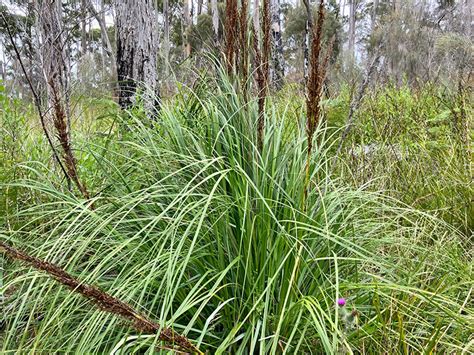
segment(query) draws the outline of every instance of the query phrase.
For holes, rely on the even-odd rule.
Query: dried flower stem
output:
[[[67,287],[73,292],[77,293],[89,300],[100,309],[106,312],[111,313],[128,320],[137,331],[154,334],[158,334],[159,340],[177,346],[179,350],[194,353],[203,354],[200,350],[193,345],[187,338],[166,327],[162,327],[136,311],[129,305],[94,286],[82,283],[64,270],[58,266],[29,255],[0,241],[0,251],[13,259],[21,261],[31,266],[36,269],[46,273],[61,284]]]
[[[86,200],[90,200],[90,196],[86,186],[79,180],[77,165],[77,161],[73,153],[70,136],[67,123],[65,109],[55,84],[54,83],[54,78],[52,78],[49,83],[53,95],[52,99],[54,112],[53,119],[53,123],[56,129],[58,139],[63,151],[63,158],[67,172],[68,177],[74,182],[81,193]]]
[[[343,132],[340,140],[336,154],[336,158],[338,156],[342,148],[343,144],[353,125],[354,115],[361,103],[365,92],[369,84],[373,74],[377,66],[380,56],[377,52],[374,56],[369,64],[364,78],[358,90],[357,95],[353,99],[350,104],[348,117],[346,123],[346,127]]]
[[[306,201],[308,190],[310,174],[310,165],[313,146],[313,137],[320,120],[321,111],[320,100],[331,52],[333,39],[329,45],[324,59],[321,61],[322,44],[324,17],[324,1],[321,0],[319,5],[317,22],[315,27],[311,24],[312,33],[310,66],[310,71],[307,86],[306,100],[307,112],[306,130],[307,134],[307,143],[308,147],[307,151],[306,172],[304,191],[304,201]]]
[[[225,56],[227,72],[228,75],[232,75],[234,72],[234,67],[236,47],[237,32],[238,18],[238,7],[237,0],[227,0],[226,2],[225,15],[226,13],[225,30]]]
[[[260,50],[259,39],[259,30],[254,22],[253,34],[255,57],[255,71],[257,88],[258,104],[258,116],[257,139],[258,149],[262,151],[263,143],[263,135],[265,124],[265,102],[269,81],[269,59],[271,47],[270,26],[270,0],[263,0],[263,12],[262,16],[263,40],[262,51]]]

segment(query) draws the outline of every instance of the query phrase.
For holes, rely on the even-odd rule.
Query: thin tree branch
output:
[[[380,54],[376,53],[373,58],[369,65],[364,79],[358,91],[357,95],[351,103],[350,106],[346,126],[342,134],[338,147],[336,154],[336,158],[338,156],[342,148],[342,146],[353,125],[354,114],[359,107],[366,89],[367,88],[375,68],[380,58]]]

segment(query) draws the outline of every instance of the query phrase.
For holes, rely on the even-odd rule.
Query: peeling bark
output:
[[[218,44],[218,40],[219,22],[219,16],[218,11],[217,0],[211,0],[211,1],[212,21],[214,34],[214,40],[216,45]]]

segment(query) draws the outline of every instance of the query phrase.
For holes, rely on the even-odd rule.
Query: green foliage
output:
[[[346,142],[346,155],[344,159],[349,164],[340,166],[344,175],[357,187],[377,178],[376,188],[388,191],[392,196],[418,208],[430,211],[463,230],[468,236],[474,228],[474,212],[471,201],[474,191],[472,185],[472,172],[470,166],[472,131],[471,136],[466,132],[473,123],[468,121],[472,114],[469,104],[469,97],[465,97],[461,103],[458,99],[459,93],[442,92],[431,84],[416,90],[405,86],[399,87],[391,86],[380,88],[366,96],[355,117],[355,124]],[[328,118],[330,127],[343,124],[348,111],[348,100],[336,101],[340,104],[329,109]],[[462,115],[458,113],[462,110],[468,110]]]
[[[245,103],[232,84],[224,79],[203,82],[196,91],[182,89],[176,98],[164,103],[155,123],[143,122],[140,110],[128,112],[126,117],[114,113],[114,105],[89,134],[81,125],[75,139],[80,150],[81,172],[94,194],[94,209],[87,208],[87,203],[63,187],[49,169],[33,169],[35,163],[24,163],[24,170],[31,171],[27,178],[3,184],[1,188],[14,187],[41,200],[22,207],[14,218],[22,223],[4,229],[0,237],[39,257],[60,265],[85,282],[95,284],[156,320],[186,335],[208,353],[407,353],[468,351],[474,314],[469,304],[473,271],[462,235],[454,228],[430,214],[408,206],[376,191],[381,175],[347,184],[346,168],[352,160],[343,154],[334,172],[331,168],[338,141],[334,129],[320,127],[316,138],[319,143],[312,160],[310,193],[304,198],[306,147],[303,109],[291,97],[291,86],[285,98],[274,98],[267,104],[266,131],[262,152],[256,148],[256,124],[258,113],[256,102]],[[12,263],[7,265],[0,292],[7,296],[4,303],[2,352],[49,352],[105,353],[114,350],[129,353],[151,353],[156,350],[156,338],[148,335],[139,336],[119,320],[88,305],[86,301],[33,270]],[[411,144],[421,133],[413,132],[414,107],[404,107],[397,118],[394,107],[421,99],[430,104],[433,99],[390,88],[366,99],[349,142],[355,146],[379,140],[380,124],[391,124],[384,141]],[[324,102],[328,121],[344,122],[340,115],[347,111],[347,96]],[[347,308],[359,311],[351,318],[338,309],[335,301],[343,295],[348,301]],[[441,111],[423,106],[424,117],[438,117]],[[442,115],[428,125],[443,126],[446,118]],[[52,165],[45,155],[36,157],[46,167]],[[408,163],[400,173],[415,176]],[[363,114],[375,113],[376,123]]]
[[[5,183],[26,177],[28,173],[18,166],[25,161],[30,160],[41,160],[42,156],[36,144],[41,144],[42,136],[37,134],[30,136],[26,126],[27,116],[32,112],[30,108],[24,109],[24,103],[19,100],[10,98],[6,94],[5,90],[0,80],[0,183]],[[5,222],[4,219],[8,219],[9,214],[13,212],[23,204],[22,199],[28,199],[27,195],[20,197],[18,193],[18,188],[12,187],[0,186],[0,225]]]

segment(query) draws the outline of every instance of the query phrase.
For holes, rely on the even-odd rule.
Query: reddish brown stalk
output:
[[[320,100],[332,48],[332,40],[329,46],[325,57],[321,62],[322,40],[324,17],[324,5],[323,0],[321,0],[318,11],[318,15],[316,27],[312,29],[311,54],[310,61],[310,71],[308,81],[306,98],[307,114],[307,120],[306,125],[308,150],[307,151],[306,174],[306,179],[304,188],[305,200],[307,196],[310,172],[310,164],[313,146],[313,139],[315,131],[319,123],[321,112]]]
[[[263,0],[263,12],[262,16],[263,38],[263,47],[261,52],[260,49],[258,34],[258,29],[253,28],[254,38],[255,62],[255,67],[256,81],[258,93],[258,116],[257,139],[258,149],[261,151],[263,147],[263,136],[265,124],[265,103],[269,80],[269,59],[271,47],[270,18],[270,0]]]
[[[66,111],[54,82],[57,82],[57,78],[51,78],[48,84],[51,87],[54,97],[52,98],[54,114],[53,121],[59,141],[63,150],[63,155],[64,165],[54,145],[46,125],[46,116],[41,107],[40,99],[32,83],[28,73],[25,68],[20,54],[13,37],[5,17],[2,14],[2,19],[5,24],[9,38],[23,73],[27,81],[33,96],[43,130],[48,142],[52,149],[54,158],[58,163],[68,182],[72,180],[75,184],[85,199],[88,200],[90,196],[86,187],[79,179],[77,171],[77,164],[72,151],[66,116]]]
[[[77,164],[71,145],[70,134],[68,131],[66,115],[64,106],[58,93],[58,91],[54,83],[54,78],[52,78],[49,83],[53,95],[52,99],[54,112],[53,117],[53,123],[56,129],[58,139],[61,145],[63,152],[63,157],[69,178],[74,182],[81,193],[86,200],[90,199],[89,193],[85,185],[80,180],[78,175]]]
[[[81,295],[90,301],[101,310],[118,316],[128,320],[137,331],[153,334],[157,334],[160,341],[177,346],[179,350],[194,353],[203,354],[200,350],[193,345],[187,338],[166,327],[162,327],[145,316],[139,313],[126,303],[114,297],[94,286],[82,283],[64,270],[58,266],[29,255],[0,241],[0,252],[4,253],[11,258],[23,262],[36,269],[44,272],[61,284],[67,287],[73,292]]]
[[[335,36],[333,35],[330,40],[329,44],[328,44],[325,57],[321,65],[321,75],[322,85],[320,95],[321,97],[322,89],[323,88],[326,78],[327,70],[329,66],[329,62],[333,51],[333,48],[335,40]]]
[[[226,15],[225,28],[225,52],[226,66],[228,75],[232,75],[234,71],[234,66],[236,46],[238,18],[237,0],[226,0],[226,7],[225,11]]]
[[[308,153],[311,154],[312,144],[312,138],[316,127],[318,123],[320,110],[319,97],[322,87],[322,81],[320,60],[322,39],[322,28],[324,20],[324,9],[323,0],[321,0],[318,13],[318,17],[316,26],[313,30],[312,42],[311,42],[310,73],[309,75],[306,102],[307,106],[307,124],[308,146]]]

